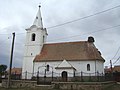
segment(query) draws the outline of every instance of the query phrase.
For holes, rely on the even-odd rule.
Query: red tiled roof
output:
[[[114,66],[113,71],[116,72],[114,71],[120,72],[120,66]]]
[[[105,67],[104,72],[107,73],[111,72],[111,68],[106,68]]]
[[[114,71],[112,72],[117,72],[115,71],[120,72],[120,66],[119,65],[117,66],[112,67],[112,71],[111,68],[106,68],[104,69],[105,73],[108,73]]]
[[[81,41],[77,42],[72,42],[58,43],[44,44],[44,45],[40,54],[35,57],[34,62],[46,61],[61,60],[65,59],[66,60],[99,60],[104,61],[104,60],[101,55],[97,48],[96,48],[94,44],[87,41]]]
[[[15,67],[11,69],[11,74],[21,74],[22,72],[22,68],[15,68]]]

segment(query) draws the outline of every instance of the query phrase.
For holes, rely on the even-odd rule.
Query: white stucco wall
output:
[[[80,76],[82,71],[84,76],[88,76],[89,74],[87,73],[91,73],[91,76],[95,76],[95,72],[97,72],[97,71],[101,73],[104,71],[103,64],[103,62],[101,61],[67,61],[76,69],[75,74],[76,72],[76,76]],[[50,71],[46,73],[49,73],[48,77],[51,76],[49,72],[52,72],[52,69],[54,73],[55,71],[54,76],[54,77],[61,76],[61,74],[63,71],[67,71],[68,75],[68,77],[72,77],[74,72],[73,69],[55,69],[55,67],[56,67],[63,61],[54,61],[56,62],[51,61],[49,62],[35,62],[34,65],[34,72],[35,74],[38,70],[38,66],[39,68],[40,66],[39,71],[43,71],[43,75],[44,77],[45,67],[43,66],[48,65],[52,67],[51,69],[50,67]],[[87,71],[87,64],[90,64],[90,71]],[[36,74],[33,75],[36,76]]]
[[[34,74],[35,72],[34,76],[36,76],[38,71],[39,71],[39,74],[41,77],[44,77],[45,71],[45,66],[48,65],[50,66],[49,71],[46,71],[46,75],[47,77],[51,77],[52,75],[52,70],[54,72],[53,75],[55,77],[61,77],[61,73],[64,71],[67,71],[68,72],[68,76],[71,77],[73,77],[73,69],[57,69],[56,71],[55,67],[56,67],[63,61],[57,61],[53,62],[40,62],[34,63]],[[38,69],[39,66],[39,70]]]
[[[24,61],[23,61],[23,68],[22,68],[22,79],[25,79],[26,78],[26,79],[31,79],[32,76],[32,73],[33,73],[33,63],[32,64],[34,57],[24,57]],[[26,75],[26,72],[27,72],[27,75]],[[27,77],[26,77],[27,76]]]
[[[45,66],[48,65],[50,66],[49,70],[50,71],[46,73],[48,73],[53,72],[51,71],[56,72],[56,76],[58,72],[57,73],[55,67],[56,67],[63,61],[56,61],[54,62],[34,62],[34,74],[35,72],[34,76],[36,76],[38,71],[38,67],[39,67],[39,71],[41,74],[40,74],[43,78],[45,70]],[[52,73],[49,75],[47,76],[50,76],[52,75]],[[42,73],[42,71],[43,72],[43,76]]]
[[[104,75],[104,62],[102,61],[96,61],[96,71],[100,72],[98,73],[103,73]]]
[[[58,77],[56,76],[61,77],[62,77],[62,72],[65,71],[67,72],[67,76],[69,77],[73,77],[74,75],[74,70],[72,69],[57,69],[56,72],[57,73],[59,74],[55,74],[54,72],[54,77]]]

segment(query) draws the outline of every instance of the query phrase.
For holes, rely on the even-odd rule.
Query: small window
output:
[[[87,71],[90,71],[90,64],[87,64]]]
[[[33,32],[32,36],[31,41],[35,41],[35,38],[36,36]]]
[[[43,44],[44,42],[45,36],[43,36]]]
[[[49,71],[49,65],[47,65],[46,70]]]

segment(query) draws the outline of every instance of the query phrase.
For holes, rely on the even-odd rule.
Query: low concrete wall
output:
[[[65,90],[103,90],[103,89],[108,87],[109,86],[113,85],[117,82],[111,82],[113,81],[109,82],[111,81],[107,82],[52,82],[52,84],[50,85],[45,86],[47,85],[37,85],[37,82],[36,81],[24,80],[12,80],[11,83],[11,88],[38,88],[42,89],[40,88],[45,89],[43,88],[47,89],[51,89],[52,90],[52,89]],[[6,89],[7,85],[7,80],[3,80],[2,83],[2,87],[5,87]]]
[[[52,88],[54,89],[67,90],[102,90],[107,87],[116,83],[117,82],[52,82]]]
[[[87,76],[79,77],[81,76],[76,76],[74,77],[69,77],[67,78],[67,82],[92,82],[105,81],[105,77],[103,76]],[[43,78],[45,77],[40,77],[38,78],[34,77],[33,80],[36,80],[37,82],[37,80],[41,82],[45,82],[43,81],[49,82],[53,82],[51,81],[58,82],[63,82],[63,81],[62,77],[55,77],[51,78],[53,77],[49,77]]]
[[[14,88],[19,88],[30,87],[28,88],[36,87],[37,83],[37,81],[23,80],[12,80],[11,83],[11,87]],[[8,81],[7,80],[3,80],[2,83],[2,87],[6,87],[5,88],[7,87],[7,83]]]

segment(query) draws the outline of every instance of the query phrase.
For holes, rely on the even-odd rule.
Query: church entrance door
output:
[[[67,81],[67,73],[68,72],[64,71],[62,73],[62,81],[65,82]]]

